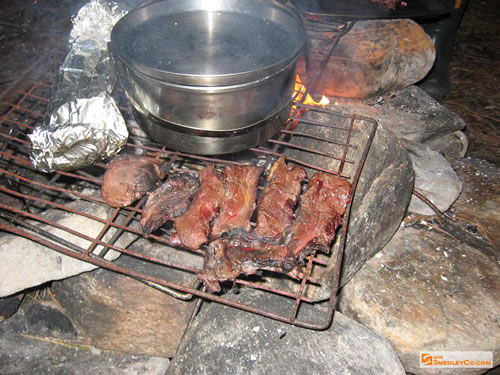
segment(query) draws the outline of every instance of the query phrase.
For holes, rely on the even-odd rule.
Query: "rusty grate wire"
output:
[[[325,329],[330,325],[333,315],[350,210],[349,204],[331,254],[313,254],[307,258],[302,279],[289,281],[286,276],[264,272],[261,277],[239,277],[232,287],[250,287],[287,308],[288,313],[277,312],[267,303],[248,303],[239,301],[231,291],[220,294],[209,294],[200,287],[195,274],[201,270],[204,250],[190,251],[170,245],[171,229],[167,225],[145,239],[138,224],[145,199],[125,208],[110,209],[99,196],[103,175],[107,166],[105,162],[75,172],[40,173],[34,169],[29,158],[29,142],[26,135],[42,122],[50,93],[52,75],[49,71],[44,78],[34,81],[23,81],[9,100],[0,103],[0,216],[0,230],[20,236],[77,259],[127,275],[183,300],[190,300],[196,297],[221,303],[288,323],[312,329]],[[354,190],[378,125],[373,119],[341,113],[328,108],[306,105],[302,102],[309,90],[304,88],[304,95],[297,100],[289,120],[280,133],[266,144],[235,155],[217,158],[194,155],[168,150],[148,140],[132,119],[129,106],[117,91],[123,113],[128,122],[131,137],[124,152],[144,154],[164,159],[169,163],[171,173],[197,173],[207,163],[214,163],[219,169],[228,164],[256,164],[268,168],[281,155],[286,155],[288,163],[294,163],[306,168],[309,178],[316,170],[331,173],[350,180]],[[319,23],[319,29],[308,29],[310,33],[316,33],[319,49],[313,71],[320,72],[341,34],[347,30],[346,25],[339,25],[337,29],[322,29]],[[54,210],[97,224],[101,230],[95,235],[86,234],[84,228],[68,226],[46,214]],[[317,309],[314,320],[302,318],[302,309]],[[307,87],[312,87],[321,73],[303,78]],[[94,211],[80,208],[77,202],[93,207]],[[115,260],[109,260],[109,254],[122,254]],[[125,237],[130,238],[126,246],[119,243]],[[95,211],[104,211],[105,215],[98,215]],[[161,251],[148,252],[150,247]]]

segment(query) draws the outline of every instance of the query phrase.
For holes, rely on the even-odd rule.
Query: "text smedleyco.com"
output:
[[[420,368],[493,368],[493,353],[486,351],[461,351],[439,352],[429,351],[420,353]]]

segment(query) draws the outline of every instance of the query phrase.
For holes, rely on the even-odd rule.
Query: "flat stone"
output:
[[[0,325],[0,373],[5,374],[101,374],[132,375],[136,374],[163,375],[168,367],[169,359],[98,350],[76,336],[76,331],[69,321],[59,310],[46,306],[34,304],[29,304]]]
[[[421,26],[409,19],[400,19],[396,20],[378,20],[358,21],[349,32],[340,39],[330,58],[317,88],[323,95],[351,98],[366,98],[383,95],[402,89],[423,79],[432,67],[435,59],[435,50],[431,39],[425,32]]]
[[[339,307],[341,311],[389,340],[397,351],[406,371],[414,374],[457,373],[482,374],[486,369],[469,369],[462,373],[456,369],[446,372],[419,369],[420,351],[494,351],[494,365],[500,363],[500,333],[498,319],[500,308],[500,283],[498,277],[500,270],[498,252],[495,261],[478,249],[472,247],[434,230],[403,227],[394,236],[384,249],[369,261],[341,291]]]
[[[0,238],[0,273],[3,277],[0,281],[0,297],[7,296],[31,287],[37,286],[49,281],[62,279],[97,268],[93,265],[76,259],[55,251],[38,243],[16,235],[6,235]],[[46,212],[43,216],[52,221],[94,238],[98,235],[104,226],[104,224],[89,218],[64,211],[54,209]],[[66,206],[82,211],[88,212],[95,216],[102,218],[108,218],[112,212],[108,207],[90,202],[81,200],[70,203]],[[82,248],[86,249],[90,246],[91,242],[62,230],[43,224],[34,224],[54,235],[58,236]],[[137,237],[128,232],[123,234],[117,242],[117,246],[125,247]],[[116,259],[120,254],[115,251],[109,251],[105,258],[109,260]],[[111,237],[116,230],[110,229],[104,238],[105,241]],[[102,250],[102,246],[97,246],[93,254],[98,254]]]
[[[333,101],[336,109],[348,113],[374,118],[383,126],[393,132],[397,137],[405,140],[423,143],[433,140],[465,128],[465,122],[459,115],[442,105],[419,87],[412,85],[397,92],[393,95],[379,101],[371,100],[360,100],[336,98]]]
[[[189,320],[195,304],[177,299],[132,278],[104,269],[100,269],[61,281],[53,283],[51,289],[71,320],[77,324],[91,341],[93,346],[102,349],[161,357],[172,357],[175,353]],[[131,264],[126,267],[131,268]],[[167,272],[164,267],[163,272]]]
[[[390,345],[382,338],[363,326],[339,313],[335,315],[331,328],[325,331],[315,331],[293,326],[220,304],[211,303],[202,305],[202,310],[188,329],[176,355],[169,366],[167,375],[186,374],[218,374],[222,375],[255,374],[369,374],[404,374],[404,370]],[[247,303],[257,302],[263,294],[245,287],[240,292],[238,299]]]
[[[363,264],[386,244],[399,226],[409,203],[414,183],[414,172],[407,152],[398,138],[383,125],[379,124],[353,197],[342,271],[341,284],[345,283],[361,268]],[[338,170],[340,161],[319,155],[289,148],[287,155],[314,165],[333,170]],[[310,126],[306,124],[300,124],[296,130],[300,132],[307,126],[307,132],[316,135],[322,139],[345,140],[345,132],[334,128]],[[309,148],[323,151],[338,155],[342,155],[343,148],[334,144],[330,145],[328,150],[324,150],[325,143],[314,139],[306,138],[299,138],[296,143]],[[351,143],[365,146],[362,139],[366,139],[371,127],[366,124],[358,127],[359,133],[353,133]],[[317,112],[307,112],[303,118],[307,120],[323,123],[325,114]],[[353,160],[360,160],[364,146],[355,149],[351,149],[348,156]],[[354,176],[357,165],[346,164],[343,169],[343,173]],[[324,270],[325,275],[313,275],[325,280],[334,272],[327,266]],[[332,119],[326,118],[326,123],[332,123],[341,124],[338,119]],[[330,265],[336,262],[329,262]]]
[[[427,146],[431,149],[438,152],[447,158],[447,159],[464,157],[467,151],[468,147],[468,139],[463,131],[458,130],[452,133],[447,134],[442,136],[431,139],[428,141],[422,143]]]
[[[447,211],[459,195],[462,190],[462,183],[457,176],[447,159],[438,152],[432,150],[428,147],[417,143],[405,142],[405,146],[409,152],[415,174],[415,190],[421,193],[442,211]],[[435,213],[429,206],[418,197],[412,196],[408,210],[410,212],[426,215],[434,215]]]

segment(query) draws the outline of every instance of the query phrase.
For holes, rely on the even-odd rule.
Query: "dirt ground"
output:
[[[470,0],[457,34],[453,58],[450,65],[450,72],[452,83],[452,91],[450,97],[441,103],[463,116],[467,124],[466,134],[469,140],[468,156],[480,158],[500,165],[500,89],[500,70],[498,45],[500,47],[500,8],[497,0]],[[4,93],[16,84],[16,78],[28,72],[32,75],[44,69],[43,62],[37,61],[37,57],[49,53],[55,48],[61,51],[61,45],[67,44],[67,36],[71,26],[70,15],[75,13],[86,0],[10,0],[0,2],[0,99]]]
[[[500,165],[500,60],[499,48],[500,44],[500,8],[497,0],[470,0],[457,34],[450,70],[452,89],[450,97],[441,103],[459,114],[466,121],[467,127],[465,132],[469,140],[468,156],[479,158]]]

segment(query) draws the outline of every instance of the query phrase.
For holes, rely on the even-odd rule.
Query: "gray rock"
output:
[[[203,256],[196,252],[174,248],[156,241],[150,241],[145,238],[140,238],[130,245],[129,250],[164,261],[170,262],[174,264],[183,265],[188,265],[194,268],[203,269]],[[134,258],[123,254],[115,263],[121,266],[135,271],[141,273],[160,278],[165,278],[169,281],[191,288],[198,279],[195,273],[188,272],[171,267],[168,268],[168,276],[165,275],[165,266],[154,264],[150,262],[139,262]]]
[[[343,263],[341,284],[345,283],[361,268],[364,263],[387,243],[399,226],[406,210],[413,190],[414,174],[408,154],[399,140],[381,124],[379,124],[356,189],[354,193]],[[306,152],[290,149],[286,155],[303,160],[312,164],[333,170],[339,170],[339,161]],[[334,128],[318,127],[310,127],[307,131],[315,134],[324,139],[345,139],[345,132]],[[371,128],[366,124],[359,126],[360,133],[354,133],[351,140],[353,144],[364,145],[362,141]],[[303,118],[313,121],[323,121],[341,124],[338,120],[334,121],[317,112],[307,112]],[[315,149],[325,148],[325,143],[312,139],[304,138],[297,141],[300,145]],[[356,149],[351,149],[348,156],[354,160],[359,160],[363,147]],[[346,164],[343,169],[343,173],[353,176],[357,165]],[[323,151],[342,155],[342,147],[335,145],[329,145],[330,149]],[[307,125],[300,124],[296,130],[300,131]],[[324,272],[332,274],[327,266]],[[323,280],[325,276],[317,275]]]
[[[448,210],[458,197],[462,189],[462,183],[457,176],[447,159],[438,152],[432,150],[426,146],[417,143],[405,142],[405,146],[409,153],[415,173],[415,190],[421,193],[442,211]],[[411,212],[426,215],[434,215],[435,213],[427,204],[417,197],[412,196],[408,210]]]
[[[24,295],[22,294],[17,294],[12,296],[4,298],[0,298],[0,323],[5,319],[9,318],[12,315],[16,312],[21,302]]]
[[[410,86],[399,91],[391,97],[385,99],[379,104],[373,101],[364,101],[335,98],[335,104],[338,109],[347,113],[351,113],[374,118],[387,129],[391,130],[397,137],[410,141],[419,142],[423,142],[446,135],[465,128],[465,122],[458,114],[446,108],[420,88],[416,86]]]
[[[137,374],[158,375],[164,375],[169,365],[169,359],[163,358],[138,355],[131,355],[108,351],[101,351],[83,342],[79,341],[74,328],[69,321],[59,310],[45,306],[36,305],[29,305],[4,322],[0,326],[0,373],[5,374],[104,374],[126,374],[133,375]]]
[[[15,235],[0,236],[0,273],[2,277],[0,284],[0,297],[8,296],[22,290],[42,284],[48,281],[61,279],[94,269],[96,266],[62,254],[40,244]],[[91,237],[95,238],[105,225],[90,218],[55,209],[47,212],[44,216],[50,220]],[[71,203],[68,207],[91,213],[95,216],[102,218],[110,217],[110,209],[104,206],[82,200]],[[91,242],[54,227],[43,224],[38,226],[80,247],[86,249]],[[136,237],[127,232],[123,234],[117,242],[118,246],[125,247]],[[116,259],[120,253],[110,250],[105,257],[109,260]],[[103,240],[109,239],[114,234],[114,229],[110,229]],[[98,254],[102,250],[102,246],[97,246],[93,254]]]
[[[402,228],[394,236],[384,249],[369,261],[341,291],[339,307],[341,311],[389,340],[397,351],[406,371],[416,374],[459,373],[457,369],[446,371],[420,369],[419,362],[420,351],[493,351],[495,365],[500,362],[500,333],[498,319],[500,308],[500,284],[498,276],[500,270],[498,252],[495,261],[478,249],[469,246],[439,232],[425,229]],[[481,374],[485,369],[469,369],[464,373]]]
[[[422,143],[431,149],[440,153],[448,159],[453,158],[459,158],[464,157],[467,151],[468,145],[468,141],[467,137],[461,130],[438,137],[434,138]]]
[[[188,323],[195,304],[175,298],[161,291],[155,289],[135,279],[104,269],[99,269],[70,278],[52,283],[51,289],[55,297],[70,319],[91,339],[94,346],[100,349],[118,351],[124,353],[138,354],[168,358],[173,356],[180,342]],[[128,269],[135,270],[135,262],[131,261],[131,257],[124,254],[116,262]],[[170,272],[162,266],[163,275]],[[123,262],[128,258],[128,263]]]
[[[453,168],[458,176],[463,182],[463,189],[462,193],[452,207],[453,214],[457,220],[465,222],[469,228],[468,232],[472,232],[473,236],[459,238],[461,241],[466,242],[474,246],[479,246],[483,249],[490,245],[492,254],[497,254],[500,247],[500,217],[498,213],[500,212],[500,167],[483,160],[468,158],[463,158],[459,159],[453,159],[450,161]],[[461,233],[466,234],[463,230]]]
[[[259,374],[404,374],[404,370],[390,345],[385,340],[366,328],[341,314],[336,312],[331,328],[325,331],[318,331],[303,329],[216,303],[204,304],[200,313],[189,328],[178,350],[169,367],[167,374],[218,374],[222,375]],[[242,289],[238,299],[248,303],[258,300],[259,293],[254,290]]]

